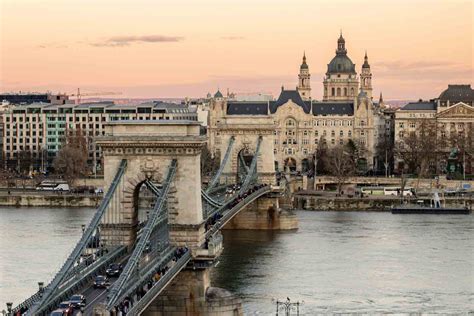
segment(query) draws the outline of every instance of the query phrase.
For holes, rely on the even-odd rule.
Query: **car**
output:
[[[64,301],[59,304],[59,309],[61,309],[62,310],[64,315],[71,316],[73,313],[74,309],[72,305],[69,301]]]
[[[79,308],[85,307],[86,303],[86,299],[84,295],[80,294],[76,294],[72,296],[71,296],[69,300],[73,307],[74,308],[78,309]]]
[[[109,281],[107,277],[103,275],[97,275],[94,281],[93,287],[96,288],[107,288],[108,284],[109,286]]]
[[[57,309],[53,311],[50,315],[51,316],[64,316],[64,313],[62,309]]]
[[[147,242],[143,251],[145,253],[150,253],[152,249],[150,241],[147,241]]]
[[[106,275],[110,277],[114,277],[120,275],[120,274],[122,271],[122,265],[114,263],[112,264],[110,264],[106,270]]]

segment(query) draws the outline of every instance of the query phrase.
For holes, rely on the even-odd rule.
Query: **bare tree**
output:
[[[31,152],[26,150],[23,150],[19,152],[18,153],[17,159],[18,163],[18,170],[17,168],[18,173],[23,174],[28,174],[30,171],[31,166],[33,161]]]
[[[82,130],[74,130],[69,132],[53,163],[54,168],[56,173],[60,175],[67,181],[71,183],[80,176],[86,176],[88,173],[87,158],[88,160],[87,140],[85,135]]]
[[[338,145],[328,150],[327,160],[327,164],[329,168],[331,174],[336,178],[338,194],[341,194],[341,190],[342,186],[346,181],[349,176],[353,175],[355,171],[355,167],[353,158],[350,153],[348,147],[343,145]]]
[[[408,135],[404,137],[395,144],[395,152],[404,162],[408,168],[408,172],[417,174],[420,176],[427,176],[431,166],[435,166],[438,155],[437,148],[439,147],[437,133],[437,123],[431,120],[422,119],[417,122],[416,130],[410,131]]]
[[[201,155],[201,176],[209,176],[216,172],[217,172],[218,169],[220,164],[220,159],[219,155],[215,155],[213,158],[211,154],[206,144],[206,146],[202,148]]]

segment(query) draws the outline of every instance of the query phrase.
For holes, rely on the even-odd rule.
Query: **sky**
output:
[[[374,96],[383,91],[384,99],[425,99],[437,97],[449,84],[460,83],[473,84],[474,1],[470,0],[263,0],[66,0],[0,0],[0,91],[47,91],[73,93],[79,86],[82,92],[120,92],[122,97],[200,97],[219,89],[242,93],[263,92],[278,95],[282,85],[289,89],[295,87],[302,56],[305,50],[311,75],[312,97],[321,99],[323,87],[322,82],[327,65],[334,56],[339,33],[342,29],[349,55],[359,73],[366,49],[373,74]]]

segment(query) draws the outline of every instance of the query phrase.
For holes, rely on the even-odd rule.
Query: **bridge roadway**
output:
[[[159,282],[155,283],[145,302],[140,301],[136,302],[136,307],[137,313],[132,313],[137,315],[151,303],[152,299],[162,291],[187,264],[192,259],[189,251],[186,255],[185,261],[181,262],[179,267],[174,268],[171,263],[176,247],[169,246],[149,253],[143,253],[139,264],[144,272],[141,276],[150,274],[150,272],[155,270],[157,266],[164,267],[165,265],[169,268],[168,272],[163,275]],[[206,239],[212,239],[218,231],[242,209],[260,197],[273,191],[276,191],[274,187],[267,185],[257,185],[252,187],[242,194],[234,194],[226,199],[225,194],[216,194],[223,198],[224,205],[214,212],[220,214],[218,221],[213,223],[206,231]],[[77,290],[74,294],[83,294],[86,298],[86,305],[82,313],[79,311],[75,311],[74,315],[92,315],[94,306],[100,303],[106,303],[109,290],[118,278],[110,278],[110,286],[106,289],[95,289],[93,286],[93,278],[89,278],[85,285],[81,290]],[[127,283],[134,291],[139,283],[139,278],[133,277]],[[124,266],[130,256],[130,252],[119,257],[116,261]],[[106,266],[102,265],[94,275],[100,274],[104,274]],[[209,254],[210,256],[204,255],[204,261],[210,258],[215,254]],[[156,242],[160,238],[159,233],[155,236],[159,238],[152,242]],[[158,259],[149,261],[149,256]],[[214,215],[211,213],[206,221]],[[69,298],[63,297],[63,301]],[[206,249],[204,244],[202,250]],[[53,311],[57,307],[52,307]]]

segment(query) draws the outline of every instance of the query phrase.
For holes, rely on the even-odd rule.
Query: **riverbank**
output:
[[[350,198],[348,197],[319,196],[309,195],[295,194],[293,202],[293,208],[296,209],[312,210],[317,211],[370,211],[379,212],[390,211],[391,207],[400,203],[399,197],[391,196],[363,197],[365,198],[355,197]],[[446,206],[455,207],[462,207],[466,206],[471,209],[474,207],[474,202],[472,197],[465,198],[457,197],[447,197],[445,200]],[[410,202],[415,203],[418,199],[415,198]]]

